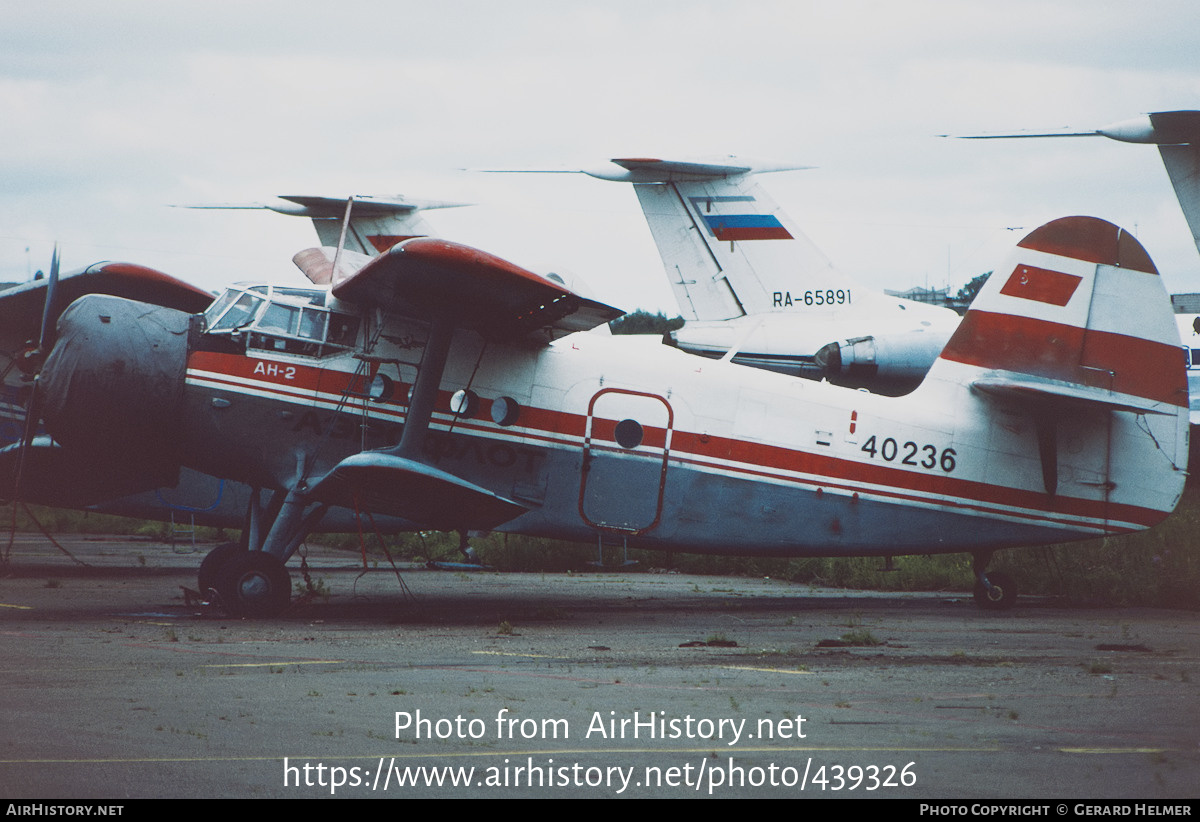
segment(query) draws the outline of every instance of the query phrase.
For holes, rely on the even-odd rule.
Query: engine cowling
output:
[[[76,300],[60,316],[55,346],[47,358],[40,380],[41,406],[47,429],[71,456],[73,463],[100,476],[109,476],[127,492],[129,484],[150,488],[176,484],[180,462],[178,455],[186,370],[190,314],[172,309],[110,296],[88,295]]]

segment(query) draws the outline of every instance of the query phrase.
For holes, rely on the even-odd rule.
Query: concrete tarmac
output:
[[[634,572],[539,575],[402,569],[403,587],[387,564],[364,571],[357,557],[318,548],[309,555],[309,576],[323,594],[275,619],[247,622],[183,600],[202,556],[143,541],[72,538],[66,544],[81,566],[39,538],[20,536],[0,579],[0,675],[6,704],[0,722],[0,794],[10,799],[113,799],[140,797],[794,797],[989,800],[1018,799],[1195,798],[1200,791],[1200,621],[1195,613],[1146,609],[1068,609],[1048,600],[1023,598],[1012,613],[982,613],[966,596],[941,593],[886,594],[836,591],[772,580]],[[304,584],[292,561],[294,586]]]

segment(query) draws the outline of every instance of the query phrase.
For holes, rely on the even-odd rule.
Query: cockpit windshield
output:
[[[231,287],[209,307],[205,314],[207,333],[232,335],[245,330],[247,348],[318,357],[340,353],[356,343],[359,325],[358,317],[332,311],[326,307],[327,292],[309,289],[256,285]]]
[[[264,300],[252,294],[240,292],[230,289],[206,311],[210,331],[227,331],[237,329],[251,322]]]

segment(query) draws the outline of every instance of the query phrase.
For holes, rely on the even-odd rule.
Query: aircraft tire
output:
[[[1016,583],[1009,575],[1002,572],[988,572],[987,577],[993,586],[990,592],[982,582],[977,580],[974,591],[974,600],[979,607],[986,610],[1007,610],[1013,607],[1016,601],[1018,593]]]
[[[253,618],[270,617],[280,615],[290,605],[291,587],[290,576],[283,562],[274,556],[260,551],[251,551],[234,558],[220,569],[217,588],[221,596],[223,608],[231,615]]]
[[[202,595],[209,590],[217,587],[221,567],[227,564],[238,553],[238,544],[230,542],[219,545],[209,551],[200,564],[197,577],[198,587]]]

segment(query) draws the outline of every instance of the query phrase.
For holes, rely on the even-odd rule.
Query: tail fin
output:
[[[1187,144],[1165,145],[1159,146],[1159,151],[1196,246],[1200,251],[1200,130],[1193,141]]]
[[[742,162],[727,157],[720,163],[681,162],[652,159],[614,159],[625,173],[586,172],[596,177],[633,183],[684,318],[693,321],[722,321],[744,316],[801,308],[809,316],[826,304],[834,311],[853,303],[860,294],[858,283],[836,269],[756,182],[755,173],[804,168],[799,166]]]
[[[1042,226],[1020,242],[1010,263],[997,271],[984,286],[939,358],[978,369],[971,382],[980,388],[1007,382],[1024,390],[1075,397],[1137,411],[1169,413],[1188,404],[1184,364],[1173,313],[1154,264],[1137,239],[1111,223],[1089,217],[1069,217]]]
[[[1063,448],[1064,461],[1090,448],[1099,476],[1088,483],[1105,488],[1154,487],[1157,495],[1182,484],[1187,452],[1188,395],[1183,354],[1170,303],[1153,262],[1136,238],[1111,223],[1088,217],[1068,217],[1040,227],[1020,242],[1011,260],[990,277],[931,370],[927,381],[963,385],[1010,408],[1026,409],[1034,419],[1046,493],[1055,494],[1058,483],[1059,435],[1068,440],[1088,426],[1099,426],[1098,441]]]

